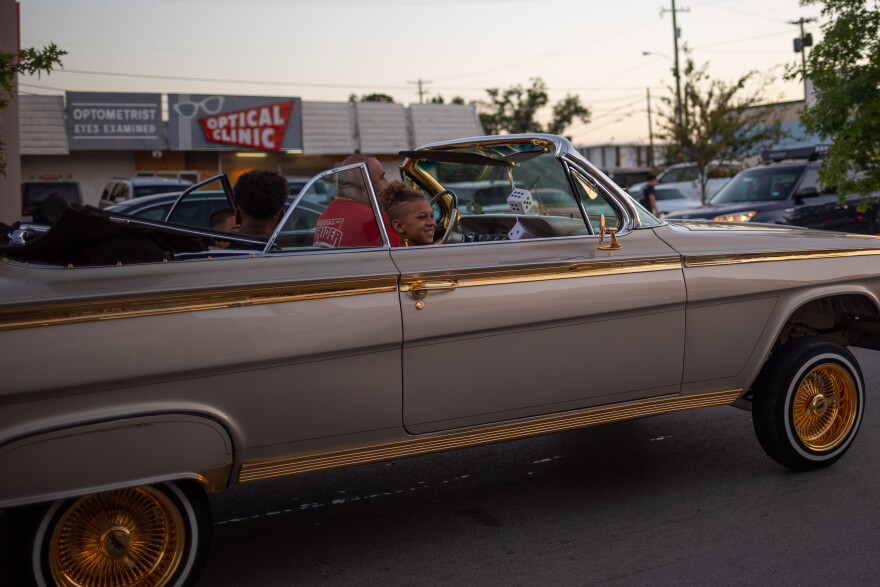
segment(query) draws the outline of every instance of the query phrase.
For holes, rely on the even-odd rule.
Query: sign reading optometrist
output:
[[[302,150],[301,98],[170,94],[168,98],[169,104],[169,145],[172,150],[233,150],[250,149],[263,151]]]
[[[120,93],[66,92],[66,113],[68,141],[71,150],[149,150],[164,149],[166,145],[161,114],[161,94]]]

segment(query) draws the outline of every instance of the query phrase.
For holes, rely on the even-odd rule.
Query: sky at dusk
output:
[[[20,0],[22,47],[41,46],[53,41],[68,52],[63,69],[41,78],[20,78],[20,93],[58,95],[66,91],[185,93],[300,97],[309,101],[346,101],[351,94],[386,93],[402,104],[418,103],[417,81],[422,79],[427,98],[462,96],[466,101],[486,99],[486,88],[530,85],[530,78],[541,77],[548,85],[551,104],[569,94],[577,94],[593,114],[590,124],[574,123],[566,132],[578,144],[589,145],[610,142],[648,142],[647,89],[656,110],[662,96],[671,96],[673,43],[671,0],[399,0]],[[804,99],[802,82],[782,80],[785,66],[801,59],[791,46],[800,29],[788,21],[820,16],[817,6],[801,7],[798,0],[676,0],[680,51],[686,43],[696,64],[707,63],[711,78],[732,82],[753,69],[758,72],[752,87],[760,88],[768,102]],[[805,25],[818,42],[820,22]]]

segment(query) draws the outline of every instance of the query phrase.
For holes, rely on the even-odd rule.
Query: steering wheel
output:
[[[458,199],[454,192],[448,189],[444,189],[432,197],[428,203],[432,206],[444,196],[447,195],[451,197],[451,204],[448,224],[442,237],[434,242],[434,244],[446,244],[448,241],[458,221],[459,216],[458,211]]]

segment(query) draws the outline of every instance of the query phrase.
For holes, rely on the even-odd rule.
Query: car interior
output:
[[[408,161],[401,170],[402,178],[424,194],[434,209],[437,226],[434,244],[474,243],[598,235],[602,221],[611,229],[620,227],[620,213],[598,184],[558,159],[544,143],[525,142],[400,152]],[[195,184],[182,193],[163,220],[125,216],[87,206],[67,210],[53,227],[19,227],[14,244],[0,246],[0,255],[15,259],[72,266],[157,262],[198,258],[239,256],[257,251],[292,252],[324,248],[315,242],[315,231],[322,212],[339,194],[340,175],[349,171],[330,170],[297,196],[272,239],[207,230],[203,217],[220,206],[234,207],[228,180],[223,175]],[[227,199],[212,198],[209,203],[203,196],[207,187],[216,190],[218,182]],[[360,182],[369,182],[364,167]],[[228,248],[217,250],[220,242],[229,243]]]

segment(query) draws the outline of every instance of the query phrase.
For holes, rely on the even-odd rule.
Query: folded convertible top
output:
[[[60,265],[93,266],[156,262],[172,259],[176,253],[205,251],[210,244],[209,239],[189,233],[185,229],[148,223],[133,222],[90,206],[66,208],[58,220],[47,232],[28,241],[22,245],[8,244],[0,245],[0,256],[13,260]]]

